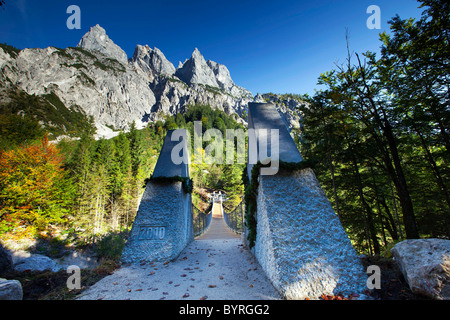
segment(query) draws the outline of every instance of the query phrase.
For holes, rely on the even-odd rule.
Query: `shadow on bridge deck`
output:
[[[211,223],[209,227],[206,232],[199,236],[194,239],[197,240],[212,240],[231,239],[240,238],[240,236],[230,230],[225,221],[223,215],[223,211],[222,206],[220,202],[214,202],[212,212],[212,218]]]

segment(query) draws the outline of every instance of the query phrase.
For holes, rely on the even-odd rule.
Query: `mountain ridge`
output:
[[[211,60],[206,60],[196,47],[190,58],[176,68],[158,48],[137,44],[133,56],[129,58],[125,52],[107,34],[104,28],[97,24],[84,35],[76,46],[62,49],[51,46],[43,49],[35,48],[28,48],[21,50],[8,50],[6,46],[0,47],[0,75],[28,94],[37,96],[54,95],[64,104],[67,109],[76,108],[92,118],[97,130],[97,138],[110,136],[115,133],[110,129],[127,130],[133,121],[139,129],[146,126],[148,122],[164,119],[165,115],[172,115],[185,111],[187,106],[196,104],[209,105],[214,109],[219,109],[234,117],[243,124],[248,103],[254,100],[253,94],[248,90],[235,84],[226,66]]]

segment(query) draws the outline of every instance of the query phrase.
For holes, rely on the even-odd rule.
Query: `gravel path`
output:
[[[85,291],[79,299],[84,300],[109,299],[118,300],[128,299],[145,300],[156,300],[160,299],[175,300],[202,300],[206,299],[219,300],[253,300],[280,299],[280,296],[267,278],[256,260],[243,245],[240,238],[233,239],[195,240],[189,244],[176,260],[166,263],[159,262],[136,265],[123,266],[111,275],[104,278]]]

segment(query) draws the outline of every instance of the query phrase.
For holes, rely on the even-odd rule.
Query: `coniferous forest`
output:
[[[224,136],[226,129],[243,128],[234,118],[210,106],[189,106],[184,114],[168,117],[163,121],[157,121],[138,131],[133,122],[128,132],[120,132],[115,138],[94,140],[92,127],[88,127],[79,139],[64,139],[57,143],[49,142],[46,131],[41,129],[39,125],[27,127],[33,140],[19,136],[10,147],[2,150],[0,161],[0,197],[1,209],[0,231],[4,241],[20,242],[32,238],[51,238],[67,244],[85,245],[101,241],[105,238],[114,250],[121,247],[132,224],[145,186],[145,180],[151,176],[168,130],[179,128],[188,128],[193,140],[194,121],[200,121],[204,132],[211,128],[218,128]],[[209,207],[208,190],[222,190],[228,194],[230,208],[239,204],[243,190],[242,175],[243,165],[191,164],[191,175],[194,181],[193,204],[204,212]],[[5,127],[5,136],[14,136],[16,125]],[[120,255],[119,251],[110,253],[115,256]],[[7,117],[10,122],[16,118]]]

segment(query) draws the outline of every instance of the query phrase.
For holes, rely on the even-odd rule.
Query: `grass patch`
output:
[[[86,50],[78,47],[68,47],[68,49],[70,49],[74,50],[78,52],[95,60],[98,58],[93,54]]]
[[[86,84],[92,84],[90,85],[95,86],[95,81],[83,72],[81,71],[79,75],[78,76],[83,83]]]

